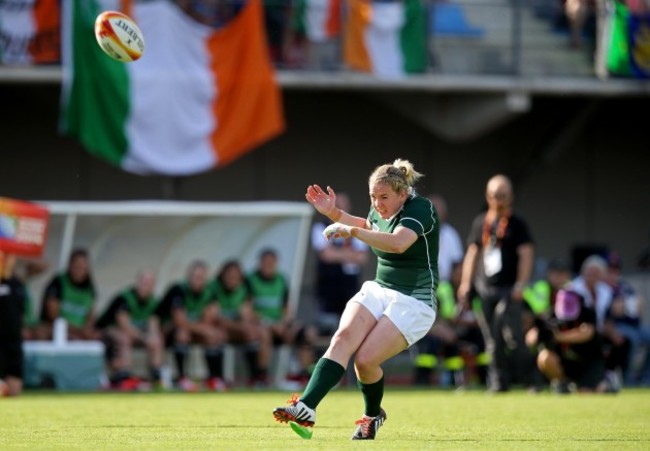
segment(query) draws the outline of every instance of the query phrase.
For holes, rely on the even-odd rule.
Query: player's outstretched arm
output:
[[[318,184],[308,186],[305,197],[310,204],[320,213],[327,217],[332,221],[351,226],[362,228],[366,228],[366,219],[352,215],[342,210],[336,206],[336,194],[332,188],[328,186],[326,193]]]

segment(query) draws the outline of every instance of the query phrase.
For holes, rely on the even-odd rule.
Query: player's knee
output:
[[[352,336],[350,331],[346,329],[338,329],[332,337],[330,345],[330,348],[346,349],[350,349],[352,346]]]
[[[361,375],[371,373],[375,371],[379,367],[379,363],[369,352],[365,352],[360,348],[355,355],[354,361],[354,365],[357,373]]]

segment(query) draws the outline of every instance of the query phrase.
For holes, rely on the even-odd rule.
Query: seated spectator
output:
[[[23,319],[27,300],[25,286],[14,274],[15,256],[0,252],[0,397],[7,396],[17,396],[22,392],[23,382],[23,351],[22,347],[23,339],[22,335]]]
[[[550,261],[544,278],[525,288],[523,293],[524,299],[527,305],[534,316],[542,316],[547,317],[551,315],[554,301],[558,291],[566,286],[571,281],[571,273],[568,265],[559,259],[555,259]]]
[[[41,310],[41,321],[36,331],[36,338],[43,340],[53,340],[53,323],[58,318],[64,318],[67,323],[67,339],[72,340],[98,340],[100,336],[94,325],[94,307],[96,300],[96,291],[92,280],[88,252],[84,249],[76,249],[71,253],[66,271],[55,276],[47,286],[43,298]]]
[[[650,385],[650,327],[641,323],[641,308],[643,304],[642,298],[635,290],[621,275],[621,260],[617,254],[612,254],[609,259],[606,281],[613,290],[613,300],[608,313],[608,319],[612,321],[614,329],[628,340],[630,345],[627,364],[623,372],[625,385],[636,385],[640,383],[644,385]],[[634,366],[636,357],[640,347],[644,348],[642,361],[643,365],[638,375]]]
[[[531,347],[540,346],[537,361],[538,369],[551,381],[552,387],[558,392],[567,394],[570,390],[570,384],[574,384],[579,392],[601,392],[606,390],[607,386],[604,382],[605,371],[599,335],[597,331],[595,310],[587,305],[584,298],[577,292],[562,289],[557,293],[553,313],[550,319],[537,318],[535,327],[529,330],[526,336],[526,343]]]
[[[206,389],[216,391],[223,391],[227,389],[223,376],[223,345],[226,339],[226,334],[217,324],[217,307],[212,289],[208,282],[208,268],[205,262],[198,260],[189,264],[186,280],[172,285],[162,299],[156,312],[161,321],[162,329],[168,343],[172,345],[178,373],[177,386],[184,391],[195,391],[199,388],[193,380],[187,376],[186,367],[187,358],[190,344],[202,345],[209,377],[204,381]]]
[[[218,308],[218,314],[217,324],[225,331],[228,342],[232,344],[244,345],[245,357],[249,370],[249,386],[264,387],[268,385],[267,369],[271,351],[271,339],[269,330],[258,322],[255,315],[250,293],[239,262],[232,260],[223,264],[221,270],[212,284],[214,294]]]
[[[613,327],[613,323],[608,317],[613,298],[613,292],[611,288],[605,281],[607,263],[603,258],[597,255],[591,255],[585,259],[581,266],[580,275],[569,284],[570,289],[583,296],[587,307],[595,309],[596,319],[596,328],[603,338],[603,351],[605,358],[606,376],[613,386],[621,387],[620,375],[627,366],[627,360],[629,353],[629,341]]]
[[[252,299],[254,311],[262,325],[269,328],[274,346],[288,344],[296,347],[297,356],[300,368],[297,374],[289,375],[289,379],[304,384],[308,381],[315,359],[313,345],[316,335],[316,330],[312,327],[304,326],[296,320],[293,313],[288,309],[288,301],[289,291],[287,282],[284,276],[278,272],[277,265],[278,259],[276,251],[271,249],[266,249],[261,252],[258,267],[254,272],[248,275],[247,280]]]
[[[107,344],[107,357],[113,374],[111,378],[111,387],[122,390],[129,390],[141,387],[141,381],[132,376],[132,351],[134,346],[144,347],[147,351],[150,374],[150,379],[156,387],[161,387],[161,369],[164,359],[164,344],[159,319],[154,313],[158,305],[158,300],[154,294],[155,276],[152,271],[144,270],[137,275],[135,285],[124,290],[113,299],[105,311],[97,321],[97,328],[102,331],[103,338]]]
[[[440,383],[444,386],[453,385],[458,388],[465,386],[469,382],[469,378],[476,375],[480,383],[484,384],[486,376],[487,354],[485,354],[485,345],[478,322],[473,310],[481,307],[476,303],[481,301],[476,299],[471,309],[460,309],[456,295],[458,286],[460,282],[461,269],[460,265],[454,265],[450,281],[443,280],[439,283],[436,294],[438,301],[438,318],[428,334],[416,344],[417,355],[415,361],[415,369],[414,384],[419,385],[430,385],[432,372],[435,368],[439,369],[441,378]],[[466,368],[466,357],[475,363],[475,367],[471,368],[469,374]]]

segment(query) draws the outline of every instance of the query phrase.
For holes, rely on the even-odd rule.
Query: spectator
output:
[[[613,387],[620,387],[620,374],[627,365],[627,360],[630,345],[627,339],[615,329],[613,323],[608,315],[613,299],[613,290],[605,281],[607,263],[603,258],[597,255],[591,255],[585,259],[581,266],[581,274],[570,283],[570,288],[584,297],[587,307],[595,309],[596,318],[596,329],[603,337],[603,349],[605,356],[606,378]]]
[[[285,344],[296,346],[297,355],[300,368],[297,374],[290,375],[289,379],[296,381],[304,385],[308,379],[315,361],[313,345],[317,334],[313,327],[304,326],[297,321],[294,314],[288,307],[289,289],[285,277],[279,272],[277,267],[278,259],[276,251],[272,249],[264,249],[260,255],[258,268],[247,277],[255,312],[262,325],[269,328],[274,346]]]
[[[450,280],[440,282],[436,291],[439,306],[438,315],[436,322],[427,335],[416,344],[417,351],[414,384],[419,385],[430,385],[431,373],[434,368],[439,368],[441,378],[440,383],[444,386],[453,385],[458,388],[465,387],[472,376],[477,375],[482,382],[485,376],[481,374],[481,361],[485,361],[483,354],[485,350],[484,341],[474,313],[472,309],[460,309],[457,301],[456,294],[460,282],[461,270],[460,265],[455,265],[452,272],[452,276]],[[469,361],[475,359],[479,363],[478,368],[474,365],[466,371],[466,362],[463,356],[467,356]],[[443,358],[442,364],[437,363]]]
[[[524,333],[528,333],[529,330],[534,327],[537,319],[548,319],[552,314],[557,292],[568,285],[571,279],[571,273],[567,264],[560,260],[554,259],[549,264],[546,270],[546,274],[544,278],[525,288],[523,294],[525,302],[523,305],[523,327]],[[543,376],[535,366],[533,375],[535,382],[533,389],[539,392],[544,384]],[[528,347],[534,355],[538,350]]]
[[[325,218],[313,224],[311,234],[311,243],[317,254],[316,293],[319,304],[318,325],[320,334],[330,336],[337,329],[341,315],[348,301],[360,289],[360,274],[362,267],[368,260],[368,245],[355,238],[334,238],[328,241],[322,234],[329,222]],[[336,197],[336,206],[343,211],[351,211],[351,202],[346,193],[339,193]]]
[[[549,379],[554,390],[561,393],[569,393],[571,384],[575,384],[578,390],[584,392],[605,391],[606,386],[603,382],[604,370],[600,339],[596,329],[596,315],[594,309],[587,306],[583,297],[577,292],[562,289],[557,293],[552,315],[550,319],[537,318],[535,327],[528,331],[526,341],[531,346],[537,346],[541,348],[537,358],[537,365],[541,372]]]
[[[467,249],[463,265],[461,283],[458,290],[459,299],[464,306],[468,305],[470,291],[474,283],[482,302],[482,313],[480,321],[487,349],[491,359],[489,371],[489,389],[493,391],[508,391],[511,383],[518,379],[524,383],[532,384],[534,361],[525,345],[522,320],[523,289],[528,283],[532,272],[534,248],[531,235],[524,219],[512,212],[513,192],[510,180],[503,175],[496,175],[489,179],[486,190],[488,210],[475,218],[467,241]]]
[[[555,298],[558,291],[569,283],[571,279],[571,273],[568,265],[560,259],[552,259],[547,268],[545,278],[544,278],[525,288],[523,294],[525,300],[533,315],[547,317],[551,314]]]
[[[151,380],[155,386],[161,387],[161,370],[164,359],[164,342],[158,317],[154,314],[158,304],[158,300],[154,294],[155,276],[152,271],[144,270],[137,274],[135,285],[124,290],[114,298],[97,322],[97,328],[103,332],[103,336],[107,345],[109,365],[113,373],[110,384],[114,388],[128,390],[140,387],[140,381],[132,376],[132,350],[134,346],[145,347],[147,353]]]
[[[37,328],[36,335],[40,340],[51,340],[53,336],[53,323],[58,317],[66,320],[68,329],[67,336],[69,340],[94,340],[100,338],[98,331],[94,327],[94,307],[96,299],[96,290],[92,280],[88,252],[84,249],[76,249],[71,253],[66,271],[55,276],[45,289],[41,311],[41,322]]]
[[[287,50],[289,36],[287,33],[291,13],[290,9],[291,5],[288,0],[266,0],[264,3],[264,11],[265,27],[267,34],[267,38],[269,51],[272,62],[281,69],[285,64],[291,63]]]
[[[256,320],[250,291],[247,285],[239,262],[232,260],[225,262],[212,285],[218,307],[218,324],[226,333],[228,342],[239,345],[244,345],[245,357],[249,370],[249,385],[263,387],[268,385],[267,369],[271,351],[271,339],[270,332]]]
[[[34,310],[34,300],[29,285],[30,279],[46,270],[48,265],[44,261],[36,260],[21,259],[16,262],[14,270],[14,274],[24,285],[26,292],[25,310],[23,324],[23,340],[31,340],[36,338],[36,332],[38,325],[38,318]]]
[[[23,352],[22,345],[23,339],[22,334],[23,320],[27,299],[24,285],[14,274],[15,256],[0,252],[0,396],[17,396],[22,392],[23,382]]]
[[[621,275],[621,261],[618,254],[611,254],[608,260],[608,265],[606,281],[613,290],[613,299],[608,314],[609,319],[613,322],[614,329],[628,340],[630,348],[626,367],[623,372],[625,385],[635,385],[639,382],[644,385],[650,385],[650,327],[641,323],[641,317],[643,301],[640,295]],[[642,361],[643,365],[638,376],[634,366],[636,357],[640,347],[644,348]]]
[[[297,4],[293,11],[291,25],[291,31],[295,42],[303,47],[306,54],[306,65],[309,70],[322,71],[335,71],[340,61],[341,5],[340,0],[298,0]]]
[[[429,198],[438,212],[440,223],[440,233],[438,269],[440,281],[449,281],[455,266],[460,266],[462,262],[464,254],[464,250],[461,238],[455,228],[447,222],[447,214],[448,212],[446,200],[440,195],[436,194],[431,194]]]
[[[179,388],[185,391],[198,391],[198,385],[186,375],[186,362],[190,344],[198,344],[204,348],[204,356],[208,372],[208,377],[204,382],[206,389],[216,391],[225,391],[227,387],[223,379],[223,345],[226,339],[226,334],[221,328],[217,327],[217,307],[212,289],[208,282],[208,267],[204,261],[197,260],[190,263],[185,281],[176,283],[170,287],[160,303],[155,315],[161,319],[166,341],[173,346],[178,375],[177,384]]]
[[[570,46],[573,48],[578,49],[583,47],[584,35],[588,23],[594,19],[594,10],[595,2],[588,0],[565,0],[565,13],[569,23],[570,39]]]

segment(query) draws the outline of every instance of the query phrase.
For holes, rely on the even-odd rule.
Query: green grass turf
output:
[[[369,448],[410,450],[427,449],[636,449],[650,449],[650,390],[628,390],[616,395],[557,395],[549,393],[534,395],[523,392],[492,395],[476,390],[461,393],[437,391],[388,390],[383,400],[388,419],[374,442],[361,443],[348,440],[362,411],[362,398],[358,391],[339,390],[331,393],[319,407],[317,423],[312,440],[302,440],[286,425],[281,425],[272,419],[271,410],[289,397],[287,393],[271,392],[111,394],[26,394],[18,398],[0,400],[0,449],[222,449],[226,450],[263,449],[276,450],[299,449],[320,450]]]

